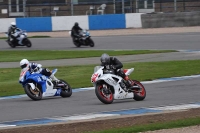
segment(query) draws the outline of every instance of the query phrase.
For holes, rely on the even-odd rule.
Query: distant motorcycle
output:
[[[81,30],[79,33],[79,37],[75,38],[75,41],[73,42],[76,47],[80,47],[82,45],[83,46],[87,46],[94,47],[94,45],[95,45],[93,40],[91,38],[89,31],[85,30]],[[71,31],[69,31],[70,36],[71,35]]]
[[[10,47],[15,48],[17,46],[24,46],[31,47],[32,45],[31,41],[28,39],[26,31],[20,30],[16,30],[16,32],[12,35],[16,37],[18,36],[19,37],[14,40],[11,40],[11,39],[7,41],[6,41]],[[6,31],[5,35],[8,37],[8,33]],[[21,41],[21,44],[18,43]]]
[[[132,80],[132,85],[131,87],[127,89],[123,79],[122,78],[122,77],[115,75],[115,73],[113,69],[104,69],[104,67],[100,66],[96,66],[94,70],[94,73],[91,78],[91,84],[92,82],[95,88],[95,92],[97,97],[102,103],[106,104],[110,104],[112,103],[114,99],[124,99],[131,98],[137,100],[135,101],[140,101],[146,98],[146,91],[144,86],[138,81],[136,80]],[[131,74],[133,72],[134,68],[132,68],[130,69],[124,70],[124,71],[127,76]]]
[[[60,79],[60,82],[56,84],[48,77],[44,75],[37,73],[32,73],[27,69],[22,69],[20,75],[19,79],[19,83],[22,84],[23,87],[25,92],[28,96],[30,98],[33,100],[41,100],[43,96],[44,97],[53,96],[70,97],[72,94],[72,90],[69,84],[65,81]],[[54,69],[52,72],[52,74],[55,74],[57,71],[57,69]]]

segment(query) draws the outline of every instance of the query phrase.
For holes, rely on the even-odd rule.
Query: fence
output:
[[[119,14],[130,13],[134,13],[138,12],[138,6],[136,6],[137,2],[138,4],[141,3],[134,0],[104,0],[100,1],[96,0],[70,0],[72,1],[66,0],[15,0],[8,0],[7,2],[0,2],[0,12],[1,10],[0,16],[1,18],[8,17],[41,17],[62,16],[68,16],[87,15],[108,14]],[[153,6],[153,0],[150,0]],[[11,1],[10,4],[8,1]]]
[[[155,0],[155,11],[158,12],[187,12],[196,11],[200,11],[200,0]]]
[[[40,17],[63,16],[69,16],[86,15],[109,14],[114,14],[135,13],[139,13],[162,12],[173,12],[196,11],[200,11],[200,0],[101,0],[103,1],[95,0],[5,0],[2,2],[0,2],[0,18],[19,17]]]

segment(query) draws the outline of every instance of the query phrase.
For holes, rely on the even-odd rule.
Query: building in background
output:
[[[140,13],[163,12],[171,12],[194,11],[199,11],[200,9],[200,0],[0,0],[0,18],[23,17],[38,17],[57,16],[61,16],[84,15],[111,14],[132,13]]]

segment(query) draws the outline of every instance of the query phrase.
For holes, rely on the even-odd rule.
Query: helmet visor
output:
[[[102,60],[102,64],[105,65],[109,65],[111,63],[107,60]]]
[[[27,67],[27,64],[23,64],[25,65],[21,65],[21,67],[22,69]]]

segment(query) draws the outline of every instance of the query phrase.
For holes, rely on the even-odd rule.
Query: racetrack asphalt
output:
[[[31,119],[44,117],[70,115],[85,113],[88,113],[104,111],[108,111],[124,109],[145,107],[167,105],[185,103],[190,103],[199,101],[199,94],[200,96],[199,87],[199,77],[194,79],[174,82],[167,82],[152,84],[145,85],[147,92],[147,97],[144,101],[138,102],[131,100],[126,100],[114,101],[114,103],[108,106],[103,104],[99,101],[95,95],[94,90],[83,92],[74,93],[71,97],[66,99],[60,98],[47,98],[41,101],[35,102],[26,97],[26,98],[3,100],[1,102],[0,107],[3,113],[0,113],[0,122],[27,119]],[[135,35],[134,37],[129,35],[127,36],[98,37],[93,38],[98,42],[97,44],[97,48],[104,49],[108,48],[125,49],[133,49],[132,43],[141,42],[140,44],[134,45],[136,49],[165,49],[188,50],[179,52],[156,54],[139,55],[129,56],[120,56],[119,58],[123,63],[127,62],[152,61],[182,60],[187,60],[200,59],[200,47],[198,43],[200,33],[180,33],[182,34],[171,35],[167,34],[161,35],[147,35],[141,36]],[[99,57],[94,58],[71,59],[51,61],[51,60],[46,61],[38,62],[43,64],[43,66],[78,65],[86,65],[89,63],[99,64]],[[44,44],[41,49],[49,49],[53,50],[56,46],[61,50],[64,46],[67,50],[65,42],[66,38],[61,39],[59,38],[55,39],[58,45],[54,46],[53,37],[48,39],[32,39],[35,44],[34,49],[40,49],[41,44]],[[13,66],[11,67],[19,67],[19,62],[12,62],[8,63],[1,63],[0,66],[2,68]],[[1,44],[0,49],[3,50],[11,50],[10,49],[1,39],[0,44]],[[109,42],[109,46],[106,44],[100,44],[101,40]],[[15,50],[22,50],[28,48],[18,48]],[[127,41],[122,46],[121,44],[125,40]],[[159,37],[160,41],[154,39]],[[119,42],[121,38],[125,39]],[[85,49],[93,49],[91,48],[82,48]],[[196,51],[189,51],[191,50],[198,50]],[[192,91],[190,90],[188,88],[192,88]],[[77,49],[76,47],[71,49]],[[69,41],[71,41],[69,37]],[[111,46],[114,45],[115,47]]]

